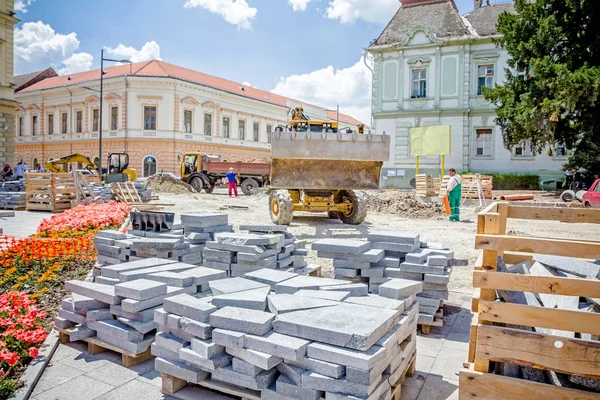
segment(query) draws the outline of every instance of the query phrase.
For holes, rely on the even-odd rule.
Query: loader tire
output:
[[[329,219],[340,219],[340,212],[332,211],[328,211],[327,214]]]
[[[293,203],[289,191],[285,190],[277,190],[272,192],[269,197],[269,210],[272,221],[278,225],[288,225],[292,222],[293,216]]]
[[[215,188],[215,185],[213,184],[210,186],[205,188],[205,192],[208,194],[214,193],[213,192]]]
[[[249,196],[253,194],[252,190],[258,189],[260,186],[258,182],[254,179],[250,178],[246,178],[241,184],[241,189],[244,194]]]
[[[340,213],[340,219],[343,223],[353,225],[358,225],[364,222],[366,218],[367,214],[367,204],[363,193],[359,191],[344,191],[343,196],[345,200],[349,200],[352,204],[352,210],[348,213]]]
[[[191,179],[190,184],[196,191],[196,192],[200,193],[202,191],[203,187],[203,182],[200,178],[196,177]]]

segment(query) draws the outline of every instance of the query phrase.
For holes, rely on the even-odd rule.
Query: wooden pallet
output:
[[[415,179],[416,181],[416,194],[420,196],[436,196],[436,191],[434,185],[434,180],[432,175],[426,174],[418,174]]]
[[[512,291],[583,297],[597,297],[600,292],[600,280],[593,279],[513,274],[496,272],[497,257],[501,256],[506,264],[514,264],[532,260],[532,254],[543,254],[588,259],[600,259],[600,242],[507,236],[506,227],[508,219],[550,220],[577,223],[600,223],[600,210],[527,207],[501,202],[490,205],[478,215],[476,249],[482,250],[476,263],[473,278],[474,294],[471,308],[476,313],[471,323],[468,360],[468,365],[459,372],[459,395],[461,399],[531,399],[535,400],[560,399],[600,400],[600,394],[491,374],[490,362],[504,362],[572,375],[581,375],[600,379],[600,370],[597,353],[600,346],[598,341],[570,338],[537,332],[527,329],[506,328],[510,326],[538,327],[554,330],[600,335],[600,314],[576,310],[555,309],[496,301],[496,291]]]
[[[108,350],[114,351],[122,355],[122,365],[125,367],[131,367],[153,358],[156,357],[151,354],[151,349],[149,348],[144,352],[139,354],[131,353],[110,344],[104,342],[94,337],[81,339],[83,341],[88,343],[88,354],[93,355],[98,354]],[[63,344],[70,343],[70,334],[73,329],[63,329],[56,327],[53,328],[59,333],[59,342]]]
[[[475,182],[477,176],[473,175],[462,175],[462,198],[469,198],[478,199],[478,195],[477,186]],[[484,199],[492,199],[493,178],[492,176],[480,175],[482,192]],[[447,195],[447,184],[451,176],[445,175],[441,181],[439,188],[439,196],[443,197]]]
[[[213,391],[219,392],[220,395],[231,396],[236,399],[240,398],[250,400],[261,400],[261,392],[259,391],[243,388],[231,385],[224,382],[216,381],[211,379],[207,379],[199,383],[198,385],[190,384],[184,380],[161,372],[162,384],[162,392],[172,397],[181,398],[178,394],[184,388],[190,391],[185,398],[196,398],[200,399],[207,396],[202,396],[203,391],[207,388]]]
[[[401,400],[402,383],[406,377],[411,377],[415,375],[416,369],[416,351],[411,355],[406,371],[402,375],[398,381],[392,386],[391,391],[392,391],[391,396],[391,400]]]
[[[28,172],[25,177],[26,187],[26,206],[27,210],[61,212],[72,207],[72,200],[76,199],[76,189],[73,175],[68,173],[36,173]]]
[[[143,202],[138,193],[133,182],[111,182],[111,188],[117,200],[118,201],[128,203],[128,204],[143,203]]]

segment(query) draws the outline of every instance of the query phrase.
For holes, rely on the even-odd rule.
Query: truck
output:
[[[184,154],[180,168],[181,180],[191,185],[195,190],[199,192],[203,190],[207,193],[212,193],[216,185],[223,181],[231,167],[237,175],[237,183],[245,195],[251,195],[253,190],[269,184],[271,163],[224,162],[219,156],[210,155],[198,152],[189,152]]]

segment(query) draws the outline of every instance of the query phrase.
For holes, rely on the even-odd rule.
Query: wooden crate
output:
[[[462,181],[462,198],[471,198],[478,199],[478,190],[476,180],[477,179],[476,175],[461,175]],[[492,176],[480,175],[481,183],[481,187],[484,199],[492,199],[493,178]],[[445,175],[442,180],[440,185],[439,196],[443,197],[447,195],[446,186],[451,176]]]
[[[600,223],[600,210],[533,207],[494,202],[479,214],[475,247],[482,250],[475,266],[472,285],[476,288],[471,308],[476,313],[471,323],[468,362],[459,375],[459,399],[591,399],[600,400],[600,394],[492,374],[489,369],[492,361],[509,363],[568,374],[600,378],[600,358],[598,354],[600,342],[556,336],[524,329],[506,328],[506,324],[600,335],[600,314],[581,311],[537,307],[496,301],[496,290],[506,290],[570,296],[600,297],[600,280],[513,274],[496,272],[497,257],[501,255],[507,264],[513,264],[533,259],[531,254],[544,254],[589,259],[600,259],[600,242],[507,236],[506,227],[508,219],[550,220],[575,223],[581,222]]]
[[[76,199],[76,190],[73,175],[68,173],[34,173],[28,172],[25,177],[26,181],[26,206],[27,210],[60,212],[71,208],[72,201]]]
[[[416,194],[420,196],[435,196],[436,192],[434,186],[434,181],[432,175],[426,174],[417,174],[415,179],[416,181]]]

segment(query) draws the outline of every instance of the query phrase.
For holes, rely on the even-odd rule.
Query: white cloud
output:
[[[257,87],[248,82],[245,81],[241,84],[244,86],[256,88]]]
[[[133,47],[120,44],[115,48],[105,47],[106,53],[111,57],[119,59],[127,59],[133,62],[138,62],[152,60],[162,60],[160,56],[160,46],[155,41],[151,41],[145,43],[139,51]]]
[[[326,11],[327,18],[332,19],[338,19],[343,23],[353,23],[359,19],[373,23],[387,23],[399,8],[401,3],[397,0],[331,0]]]
[[[15,12],[27,13],[27,8],[36,0],[16,0],[14,4],[14,8]]]
[[[251,29],[251,22],[256,17],[258,10],[255,8],[249,6],[246,0],[188,0],[183,7],[190,8],[201,7],[213,13],[221,15],[228,23],[238,26],[238,29]]]
[[[305,11],[309,2],[312,0],[288,0],[288,2],[292,7],[294,12],[295,11]]]
[[[305,74],[282,77],[272,92],[285,96],[330,109],[335,109],[339,104],[341,113],[349,115],[365,123],[370,125],[372,85],[372,75],[362,59],[351,67],[336,70],[331,66]]]
[[[65,73],[77,72],[90,69],[94,58],[89,53],[77,52],[80,42],[77,38],[77,34],[73,32],[65,35],[60,33],[55,32],[51,26],[40,21],[36,22],[27,22],[15,30],[15,67],[17,73],[29,72],[48,68],[50,66],[54,67]]]

